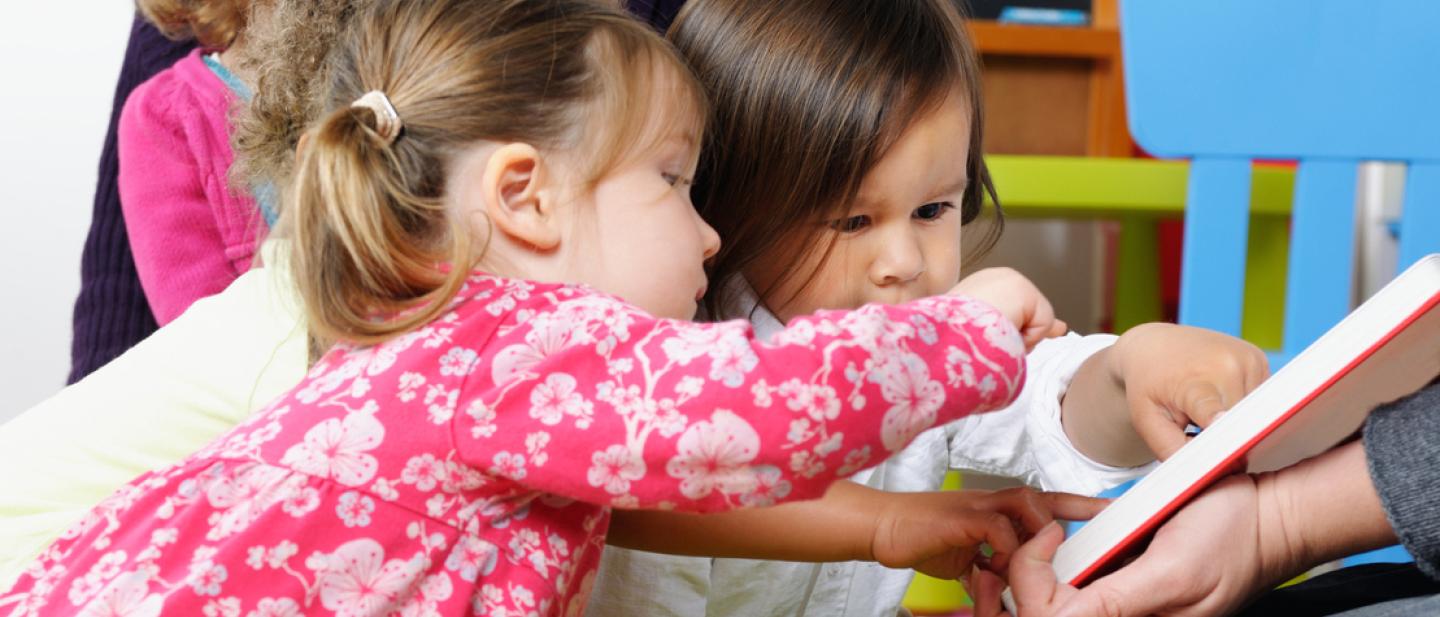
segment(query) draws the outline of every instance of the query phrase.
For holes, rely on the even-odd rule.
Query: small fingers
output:
[[[1270,376],[1269,358],[1264,352],[1251,344],[1250,360],[1244,366],[1244,395],[1256,388]]]
[[[1245,391],[1243,376],[1239,379],[1220,379],[1218,383],[1207,381],[1201,381],[1189,384],[1175,403],[1187,420],[1202,427],[1207,427],[1236,401],[1243,397]]]
[[[1047,492],[1039,494],[1054,518],[1070,521],[1077,521],[1090,520],[1111,503],[1109,499],[1098,498],[1058,492]]]
[[[987,500],[992,504],[991,508],[1004,514],[1017,523],[1018,530],[1026,536],[1032,535],[1054,519],[1050,505],[1045,498],[1045,494],[1028,487],[1001,490],[988,496]]]
[[[1055,336],[1054,332],[1057,326],[1063,327],[1063,323],[1056,318],[1053,307],[1045,296],[1031,285],[1031,291],[1034,295],[1034,299],[1026,318],[1022,333],[1027,349],[1032,348],[1042,340]]]
[[[1010,518],[997,512],[975,512],[980,535],[978,539],[989,545],[993,552],[989,559],[991,567],[1002,571],[1007,567],[1011,556],[1019,547],[1019,538]]]
[[[1053,338],[1060,337],[1066,334],[1069,330],[1068,324],[1064,321],[1057,318],[1053,323],[1047,338]]]
[[[1186,443],[1185,427],[1188,423],[1185,418],[1176,416],[1167,409],[1148,399],[1132,400],[1133,409],[1132,422],[1135,430],[1150,449],[1161,460],[1165,460]]]

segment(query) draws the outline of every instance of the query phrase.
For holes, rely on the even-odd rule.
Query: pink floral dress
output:
[[[711,512],[820,496],[831,482],[882,460],[935,423],[1006,405],[1023,385],[1024,348],[1014,328],[988,305],[965,298],[939,298],[799,318],[771,340],[758,342],[745,321],[706,324],[660,319],[584,287],[532,283],[475,274],[442,319],[375,347],[336,347],[319,362],[300,385],[224,437],[175,466],[143,476],[105,500],[45,552],[0,602],[0,614],[272,616],[293,615],[579,615],[593,581],[613,507]]]

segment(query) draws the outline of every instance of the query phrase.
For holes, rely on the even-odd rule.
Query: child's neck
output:
[[[488,274],[505,278],[527,280],[552,283],[566,283],[571,282],[551,270],[544,261],[522,251],[517,251],[508,246],[502,248],[496,244],[507,242],[496,237],[487,248],[486,254],[471,268]]]
[[[218,53],[218,60],[222,66],[243,83],[253,89],[254,83],[248,62],[245,61],[247,51],[243,35],[237,37],[230,46]]]

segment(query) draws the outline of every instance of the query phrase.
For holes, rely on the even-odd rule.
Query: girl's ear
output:
[[[302,132],[297,141],[295,149],[295,159],[298,161],[304,154],[309,142],[310,136],[309,132],[308,131]]]
[[[543,252],[555,249],[560,244],[561,234],[552,203],[552,192],[545,190],[545,164],[540,152],[530,144],[510,143],[496,149],[486,162],[479,187],[485,214],[502,233],[521,243]]]

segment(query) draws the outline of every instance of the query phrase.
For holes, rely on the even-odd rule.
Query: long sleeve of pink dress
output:
[[[378,346],[333,349],[297,388],[223,438],[176,466],[144,476],[104,502],[44,553],[0,603],[0,614],[261,615],[578,615],[593,583],[612,507],[710,512],[817,497],[835,480],[883,460],[930,426],[1008,404],[1022,388],[1025,351],[1017,333],[993,308],[971,299],[947,297],[798,318],[770,340],[758,341],[745,321],[705,324],[656,318],[613,298],[582,287],[533,283],[476,274],[441,319]]]

